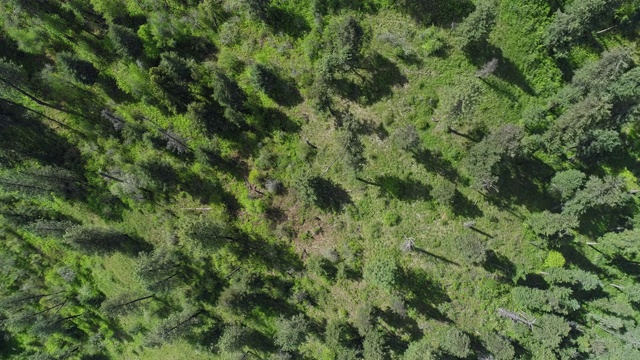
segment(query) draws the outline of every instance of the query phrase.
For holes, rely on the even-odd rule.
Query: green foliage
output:
[[[482,340],[486,348],[492,355],[495,360],[506,360],[513,359],[515,355],[515,350],[509,339],[502,336],[494,333],[490,333]]]
[[[559,267],[553,267],[546,270],[545,279],[548,282],[556,284],[556,283],[577,285],[582,289],[586,291],[594,290],[601,286],[602,284],[597,275],[580,269],[567,269]]]
[[[636,194],[640,109],[640,68],[636,66],[639,1],[595,0],[560,3],[537,1],[304,0],[68,0],[62,1],[2,0],[0,8],[0,172],[0,359],[186,358],[191,359],[420,359],[441,358],[632,359],[637,357],[639,288],[635,285],[640,257]]]
[[[68,52],[61,52],[56,55],[56,64],[62,73],[79,82],[86,85],[91,85],[98,81],[99,72],[91,62],[84,60],[73,54]]]
[[[109,38],[117,54],[123,57],[127,57],[133,59],[137,59],[143,55],[143,45],[142,41],[134,31],[127,27],[115,24],[109,26]]]
[[[230,354],[240,352],[242,351],[244,346],[249,338],[249,333],[247,328],[241,326],[235,325],[230,325],[225,328],[223,333],[219,340],[217,345],[221,352]]]
[[[548,253],[547,257],[544,262],[543,267],[546,268],[562,268],[565,264],[566,261],[564,257],[561,253],[552,250]]]
[[[471,355],[472,352],[470,347],[471,341],[468,335],[457,329],[453,328],[450,329],[444,334],[440,344],[441,348],[447,353],[460,358],[466,358]]]
[[[276,320],[276,332],[274,338],[274,342],[285,351],[292,351],[297,349],[305,340],[310,325],[303,315],[299,314],[293,316],[289,319],[281,317]]]
[[[466,264],[475,265],[481,265],[485,262],[487,257],[487,253],[486,246],[478,236],[474,234],[464,234],[458,236],[455,240],[455,246],[459,253],[462,258]]]
[[[605,19],[609,18],[612,11],[615,7],[616,1],[608,0],[588,0],[570,3],[563,11],[558,10],[555,15],[553,20],[548,27],[544,42],[548,49],[553,51],[556,56],[562,57],[568,55],[568,51],[571,45],[582,38],[582,37]]]
[[[532,338],[539,343],[541,348],[545,348],[549,350],[554,350],[558,348],[562,342],[568,335],[571,329],[571,328],[567,321],[561,317],[555,315],[545,314],[540,319],[534,327],[532,331]]]
[[[366,44],[365,34],[364,30],[356,19],[350,16],[336,18],[328,24],[323,35],[325,42],[325,52],[324,56],[320,61],[320,71],[326,79],[331,79],[336,74],[352,71],[358,69],[363,58],[363,50]]]
[[[476,144],[471,150],[469,156],[469,167],[474,177],[473,187],[478,190],[491,191],[498,191],[499,176],[505,166],[511,161],[517,158],[523,154],[522,140],[524,133],[520,127],[512,125],[505,125],[490,134],[482,141]]]
[[[395,287],[397,285],[399,272],[398,266],[395,260],[390,257],[376,257],[366,262],[363,271],[364,280],[370,283],[370,284],[388,292],[391,292]]]
[[[497,4],[492,0],[484,0],[476,3],[476,9],[458,26],[456,30],[460,39],[460,48],[466,51],[472,51],[478,49],[487,44],[490,33],[496,22],[497,12]]]
[[[375,328],[367,333],[364,339],[363,346],[363,355],[365,359],[378,360],[383,360],[387,358],[385,348],[385,343],[384,336],[383,332],[379,329]]]
[[[581,188],[585,181],[586,175],[580,171],[575,169],[570,169],[556,173],[551,182],[551,190],[553,194],[558,196],[561,200],[565,201],[571,198],[577,190]]]
[[[567,314],[580,308],[578,301],[572,297],[572,290],[564,287],[552,287],[548,290],[543,290],[525,287],[517,287],[512,290],[512,295],[515,303],[521,307],[530,310],[535,310],[545,312],[552,312],[562,314]]]
[[[408,125],[398,129],[393,135],[393,141],[395,145],[399,148],[403,150],[410,151],[415,151],[419,150],[421,143],[419,135],[417,130],[414,125]]]
[[[417,341],[411,342],[407,349],[403,355],[403,360],[433,360],[438,359],[434,352],[429,343],[424,339],[422,339]]]
[[[567,214],[580,215],[591,209],[617,209],[628,204],[631,199],[626,189],[623,179],[618,177],[608,176],[602,179],[592,175],[586,183],[583,189],[576,192],[573,198],[567,201],[562,211]]]
[[[575,215],[560,213],[552,213],[545,210],[544,212],[532,214],[528,220],[527,224],[533,232],[541,236],[548,238],[557,237],[555,236],[561,237],[568,234],[573,229],[579,226],[578,219]]]

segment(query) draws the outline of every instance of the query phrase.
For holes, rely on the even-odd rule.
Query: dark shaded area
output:
[[[147,242],[142,238],[136,235],[126,234],[124,240],[117,245],[114,249],[125,254],[133,257],[137,255],[142,252],[149,252],[153,250],[153,245]]]
[[[451,301],[449,297],[442,286],[433,280],[425,271],[418,269],[406,269],[401,278],[402,287],[408,290],[412,296],[406,296],[407,305],[413,307],[419,312],[439,321],[450,322],[448,318],[437,309],[437,306],[443,303]]]
[[[319,0],[314,2],[314,10],[323,15],[332,14],[340,14],[345,8],[353,11],[372,14],[378,12],[378,6],[373,2],[369,0]]]
[[[475,7],[471,1],[467,0],[396,0],[395,3],[397,9],[411,16],[417,22],[424,25],[428,25],[433,24],[439,26],[448,28],[452,27],[453,23],[457,23],[461,21],[473,11]]]
[[[453,200],[452,209],[455,215],[460,216],[467,218],[475,218],[483,216],[483,212],[476,204],[471,201],[463,194],[456,189],[454,195]]]
[[[564,244],[557,249],[569,263],[575,265],[579,268],[585,271],[593,273],[597,275],[602,279],[606,279],[610,276],[601,268],[592,263],[584,254],[584,253],[576,249],[575,245],[569,244]]]
[[[513,210],[515,204],[525,206],[528,210],[538,212],[553,208],[555,204],[552,197],[546,195],[546,188],[556,171],[553,168],[537,158],[521,158],[517,163],[505,168],[503,172],[500,176],[499,186],[499,191],[486,198],[500,208]]]
[[[400,331],[400,335],[406,334],[411,341],[416,341],[422,336],[422,332],[419,327],[417,322],[414,319],[407,316],[402,316],[396,313],[389,309],[383,310],[378,308],[374,308],[372,313],[372,317],[379,318],[387,324],[392,327],[396,330],[396,332]]]
[[[298,255],[293,250],[289,244],[279,241],[268,241],[264,239],[256,238],[257,245],[253,250],[253,255],[254,260],[264,263],[267,266],[283,273],[287,273],[293,271],[300,271],[304,269],[304,264]]]
[[[340,212],[344,206],[352,202],[351,198],[348,192],[346,191],[339,185],[330,180],[319,177],[314,177],[309,180],[309,184],[316,196],[315,205],[325,211]]]
[[[421,254],[429,256],[446,263],[452,265],[460,266],[460,264],[445,257],[438,255],[435,254],[423,249],[418,247],[414,247],[413,250]]]
[[[0,331],[0,356],[4,358],[9,358],[15,355],[22,353],[24,351],[20,347],[20,343],[16,341],[16,339],[9,334],[1,330]]]
[[[282,32],[296,39],[302,37],[311,30],[310,26],[304,17],[299,14],[280,8],[273,6],[271,6],[268,11],[266,22],[269,26],[273,28],[274,32]]]
[[[468,227],[468,229],[477,233],[485,236],[490,238],[494,238],[494,236],[484,231],[473,226]]]
[[[412,179],[402,179],[392,176],[385,175],[383,176],[377,176],[371,184],[379,187],[381,196],[396,198],[403,201],[431,200],[430,196],[431,186]]]
[[[511,283],[513,278],[516,273],[516,267],[514,263],[505,256],[492,250],[487,250],[487,258],[483,265],[483,267],[486,271],[499,274],[499,280],[505,283]]]
[[[469,132],[465,133],[461,132],[454,128],[448,125],[447,129],[447,133],[449,133],[466,139],[474,143],[479,143],[483,139],[486,134],[486,130],[482,126],[478,127],[474,126]],[[471,125],[476,125],[475,123]]]
[[[115,221],[122,221],[124,212],[131,208],[119,198],[109,192],[108,188],[98,187],[93,187],[87,198],[87,204],[92,211],[106,220]]]
[[[433,171],[451,181],[458,184],[468,185],[468,181],[460,176],[456,169],[450,161],[445,158],[440,150],[420,149],[412,152],[414,160],[424,166],[426,170]]]
[[[467,57],[471,63],[480,68],[493,59],[498,59],[498,65],[496,70],[491,74],[518,87],[527,94],[533,96],[535,92],[524,75],[510,59],[505,57],[501,49],[491,44],[485,44],[485,45],[467,52]],[[491,77],[486,77],[483,81],[495,90],[500,92],[504,91],[491,81]]]
[[[393,87],[406,84],[408,80],[397,65],[389,59],[378,53],[377,53],[370,58],[366,60],[363,69],[353,70],[353,74],[357,75],[357,81],[346,78],[338,78],[331,81],[332,86],[339,95],[352,101],[361,103],[365,105],[370,105],[392,95]],[[365,70],[370,76],[370,78],[359,73],[358,70]]]
[[[231,159],[222,156],[219,150],[212,147],[201,147],[196,150],[196,159],[203,163],[211,166],[217,170],[222,171],[233,176],[237,179],[247,179],[249,172],[246,163],[238,159]]]
[[[267,137],[271,132],[278,130],[290,133],[294,133],[300,131],[300,124],[293,121],[284,113],[278,109],[270,108],[261,108],[255,112],[255,117],[258,122],[258,125],[262,131],[267,132],[262,137]]]
[[[528,273],[523,277],[519,278],[516,283],[516,285],[521,286],[543,290],[548,290],[549,286],[542,275],[533,273]]]
[[[23,110],[4,102],[0,100],[0,142],[2,149],[11,149],[0,152],[0,156],[3,166],[11,166],[26,158],[34,158],[44,164],[59,166],[79,171],[83,169],[83,163],[78,150],[64,138],[51,130],[36,119],[25,114]]]
[[[633,228],[633,216],[637,207],[635,202],[630,201],[628,206],[614,209],[600,208],[588,209],[580,218],[580,223],[578,228],[578,232],[590,238],[595,239],[600,237],[611,231],[618,229]]]
[[[179,38],[176,42],[172,50],[179,54],[183,57],[196,60],[197,61],[204,61],[214,57],[218,51],[218,50],[214,43],[202,36],[186,36],[188,37]]]

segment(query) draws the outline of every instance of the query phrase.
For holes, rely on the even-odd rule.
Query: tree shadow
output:
[[[402,287],[406,289],[410,292],[405,298],[408,305],[414,308],[419,312],[437,320],[445,322],[451,322],[441,311],[437,309],[438,305],[452,301],[449,297],[442,286],[434,281],[425,271],[418,269],[408,269],[404,271],[401,279]]]
[[[255,65],[259,71],[260,80],[257,86],[270,98],[280,105],[287,107],[292,107],[301,103],[303,99],[293,80],[284,78],[270,67],[259,64]]]
[[[533,273],[527,273],[524,277],[517,279],[516,285],[536,289],[544,290],[548,290],[549,286],[548,284],[542,275]]]
[[[142,238],[136,235],[126,234],[121,241],[115,242],[113,250],[120,252],[128,256],[137,257],[139,253],[144,252],[150,252],[153,250],[153,246]]]
[[[630,202],[629,205],[616,210],[608,209],[590,209],[581,216],[579,225],[578,232],[590,238],[598,238],[612,231],[622,228],[631,228],[633,225],[633,216],[636,210],[636,206],[635,202]]]
[[[353,76],[336,78],[331,80],[331,85],[340,96],[352,101],[360,103],[364,105],[371,105],[383,99],[392,95],[394,86],[406,84],[408,80],[397,65],[389,59],[378,53],[369,58],[363,68],[352,71]],[[357,72],[357,70],[365,70],[364,75]]]
[[[493,59],[498,59],[498,64],[496,70],[491,74],[513,85],[518,87],[527,94],[532,96],[536,95],[535,92],[522,72],[509,58],[505,57],[501,49],[491,44],[486,44],[480,48],[476,48],[466,53],[467,57],[471,63],[480,68]],[[496,87],[498,86],[486,81],[485,82],[493,88],[504,93],[505,91]],[[514,95],[507,93],[508,97]]]
[[[431,198],[430,194],[431,186],[412,179],[403,179],[393,176],[384,175],[375,177],[373,182],[367,182],[372,185],[378,186],[381,196],[395,198],[404,201],[430,200]]]
[[[304,268],[304,264],[299,255],[295,253],[289,244],[281,241],[268,241],[265,239],[255,236],[253,236],[255,244],[257,241],[257,246],[252,251],[252,258],[256,261],[263,263],[270,268],[278,271],[281,273],[288,273],[292,271],[302,271]]]
[[[196,150],[196,156],[201,162],[221,171],[231,175],[237,179],[245,179],[248,177],[249,171],[246,164],[238,159],[230,159],[222,156],[219,150],[207,147],[201,147]]]
[[[433,24],[442,27],[450,28],[453,24],[461,21],[473,11],[475,7],[471,1],[467,0],[433,0],[429,1],[421,0],[401,0],[396,2],[396,7],[402,12],[407,14],[412,17],[414,21],[423,25],[429,25]]]
[[[315,195],[315,205],[324,211],[337,212],[341,212],[345,205],[352,203],[349,193],[346,191],[339,185],[330,180],[317,176],[309,179],[309,184]]]
[[[175,52],[186,58],[193,59],[200,62],[213,57],[218,51],[218,50],[214,43],[207,38],[202,36],[186,36],[178,39],[172,49]]]
[[[505,256],[492,250],[487,250],[487,258],[482,267],[487,271],[493,273],[499,273],[501,282],[506,283],[512,283],[512,279],[516,274],[516,265],[512,262]]]
[[[300,129],[300,124],[293,121],[283,112],[277,109],[271,108],[261,108],[255,112],[256,119],[261,130],[262,130],[268,134],[263,134],[264,136],[277,130],[283,131],[289,133],[297,133]]]
[[[457,184],[467,185],[468,181],[462,178],[449,160],[445,159],[443,155],[439,150],[421,149],[411,152],[415,161],[424,166],[426,170],[434,170],[436,173]]]
[[[469,226],[468,229],[482,235],[487,237],[490,238],[494,238],[494,236],[484,231],[473,226]]]
[[[582,270],[596,274],[602,279],[609,278],[609,275],[600,267],[594,264],[581,252],[577,249],[571,244],[564,244],[558,248],[558,250],[568,262],[575,265]]]
[[[552,197],[547,196],[546,192],[546,188],[555,173],[553,168],[537,158],[528,157],[520,159],[518,163],[512,165],[506,168],[500,177],[499,192],[486,198],[500,208],[513,209],[513,204],[519,204],[525,206],[529,211],[540,212],[554,207],[555,203]]]
[[[296,39],[301,38],[312,29],[306,19],[302,16],[289,10],[280,8],[275,6],[271,6],[268,11],[269,13],[266,19],[266,23],[276,32],[282,32]]]
[[[483,216],[483,212],[476,204],[469,200],[466,196],[456,189],[454,194],[453,201],[452,209],[455,215],[467,218],[477,218]]]
[[[391,309],[382,310],[377,307],[373,309],[372,315],[383,320],[387,324],[392,327],[397,331],[400,330],[408,335],[410,341],[416,341],[422,336],[422,332],[419,327],[417,322],[413,319],[407,316],[402,316],[390,310]]]
[[[77,170],[82,170],[84,166],[79,150],[66,139],[46,126],[40,121],[32,117],[22,109],[0,100],[0,144],[3,149],[11,149],[0,154],[0,159],[4,167],[15,165],[25,158],[34,158],[45,164],[60,166]]]
[[[366,67],[372,78],[365,80],[361,86],[360,93],[365,98],[364,105],[370,105],[384,98],[389,97],[393,94],[392,90],[394,86],[398,86],[406,84],[408,80],[395,63],[377,52],[367,63]]]
[[[452,265],[460,266],[460,264],[445,257],[438,255],[435,254],[423,249],[418,247],[414,247],[413,250],[421,254],[429,256],[438,260],[446,263]]]
[[[378,5],[371,1],[365,0],[320,0],[315,3],[315,11],[322,15],[343,13],[345,9],[356,11],[361,13],[374,14],[378,11]]]

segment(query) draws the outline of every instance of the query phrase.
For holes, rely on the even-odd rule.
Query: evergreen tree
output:
[[[299,314],[300,315],[295,315],[288,319],[281,317],[276,320],[276,328],[277,330],[274,339],[276,345],[280,346],[283,351],[295,351],[304,341],[310,325],[303,315]]]
[[[115,50],[118,55],[132,59],[139,59],[143,54],[143,42],[134,31],[127,27],[115,24],[109,26],[109,38]]]

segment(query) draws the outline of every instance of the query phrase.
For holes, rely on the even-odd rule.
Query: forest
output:
[[[60,359],[387,360],[479,359],[483,360],[640,359],[640,0],[1,0],[0,5],[0,359]]]

